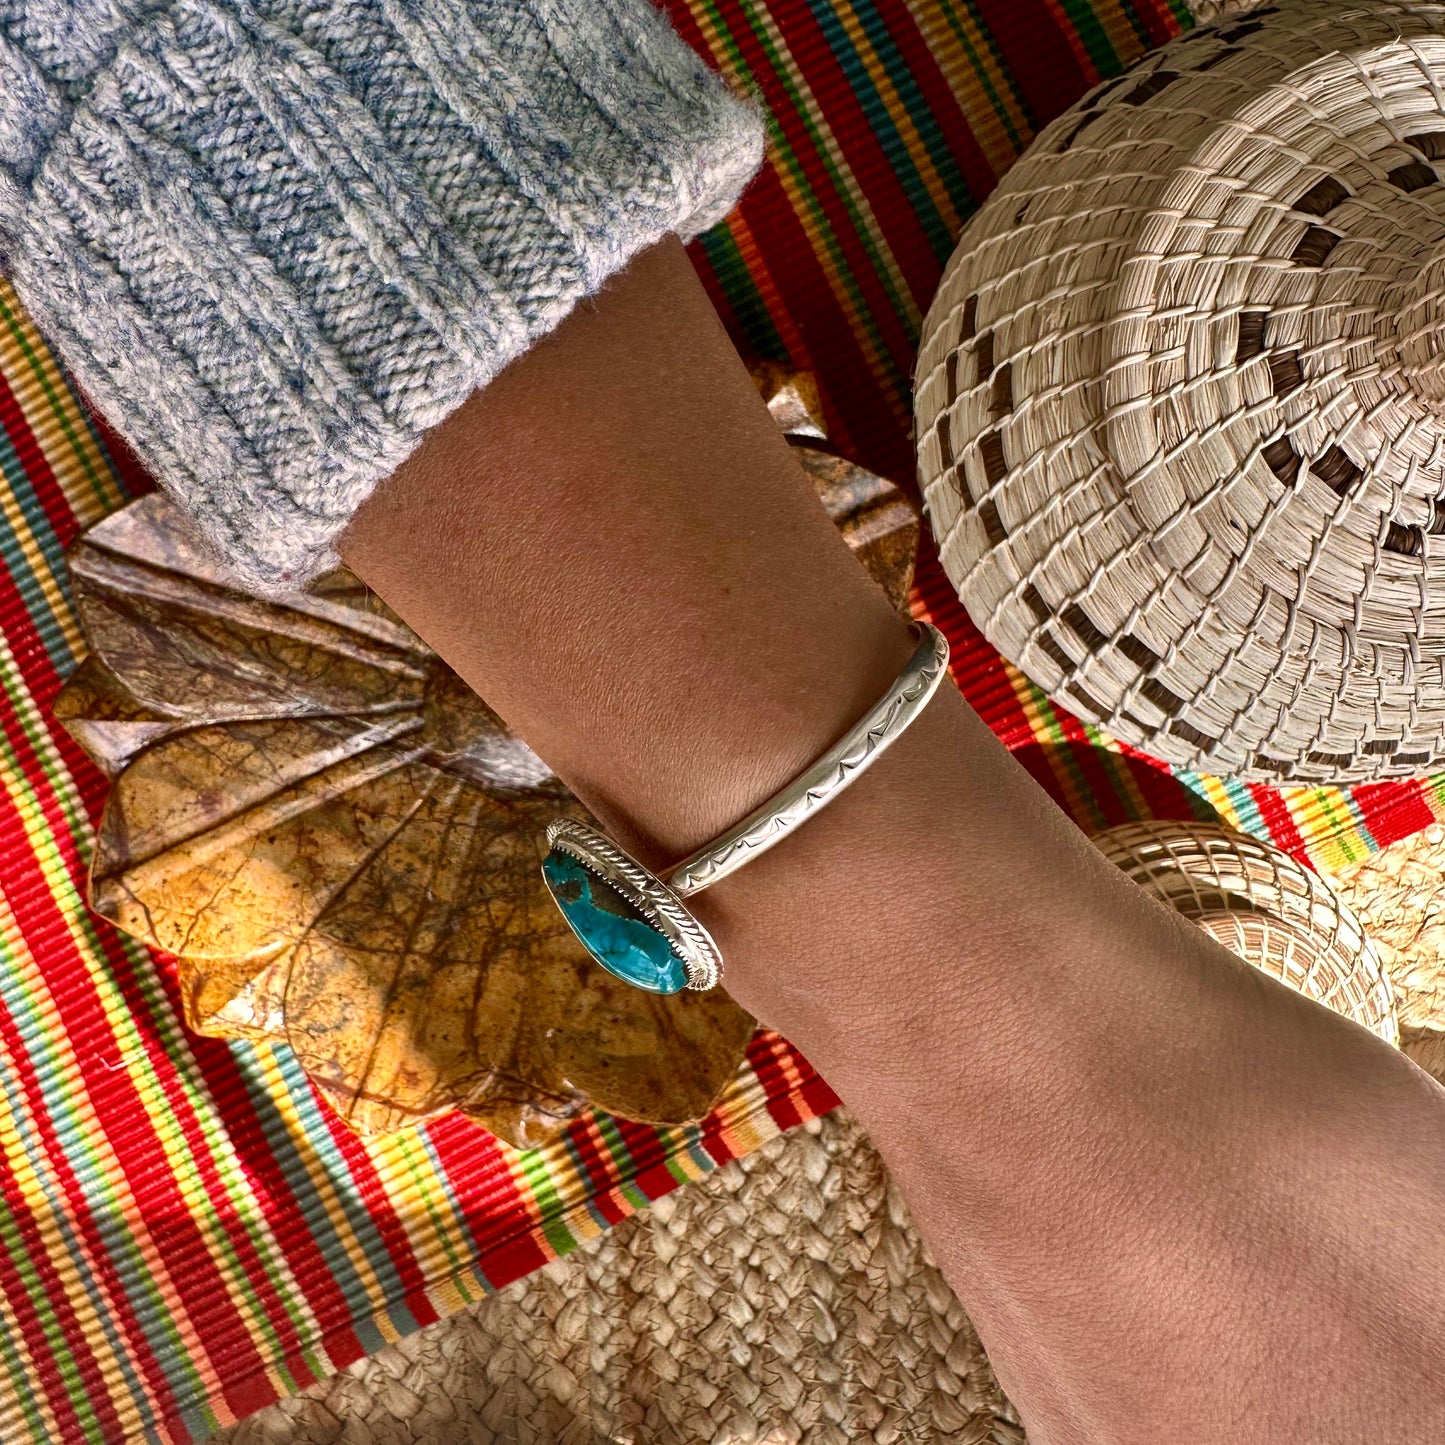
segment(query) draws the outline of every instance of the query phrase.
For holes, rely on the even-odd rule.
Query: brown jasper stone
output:
[[[720,990],[663,999],[634,989],[593,964],[551,902],[539,873],[548,822],[580,807],[561,783],[437,657],[344,573],[292,603],[266,602],[231,591],[165,498],[153,494],[94,527],[71,553],[72,578],[92,653],[56,701],[56,715],[114,780],[98,832],[90,882],[91,907],[127,932],[175,956],[187,1023],[201,1034],[288,1043],[325,1097],[359,1132],[382,1133],[458,1108],[519,1148],[543,1143],[588,1105],[628,1118],[670,1125],[704,1117],[738,1069],[755,1022]]]
[[[816,486],[820,500],[874,580],[881,585],[900,612],[908,609],[921,523],[911,502],[897,485],[845,457],[829,443],[819,394],[811,375],[770,360],[751,364],[752,377],[776,422],[794,448],[795,455]]]

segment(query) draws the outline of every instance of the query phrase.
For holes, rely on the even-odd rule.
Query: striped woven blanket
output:
[[[550,1148],[519,1154],[455,1117],[404,1137],[365,1144],[327,1114],[286,1051],[195,1038],[182,1029],[170,966],[90,917],[82,902],[91,829],[105,783],[48,713],[83,646],[67,590],[62,551],[79,531],[149,484],[82,404],[7,287],[0,283],[0,663],[6,695],[0,723],[0,1442],[187,1442],[540,1265],[668,1190],[836,1102],[824,1081],[777,1035],[758,1034],[745,1069],[713,1116],[697,1127],[663,1131],[590,1114]],[[884,473],[911,474],[909,380],[918,325],[961,224],[1034,131],[1090,85],[1188,22],[1180,0],[666,0],[680,31],[717,65],[756,88],[773,115],[770,161],[735,216],[694,245],[694,260],[741,347],[813,370],[821,381],[835,442]],[[983,716],[1078,822],[1093,827],[1145,814],[1219,816],[1317,862],[1349,858],[1419,828],[1445,812],[1437,783],[1285,792],[1169,773],[1120,751],[1052,705],[981,642],[925,548],[916,601],[952,638],[958,680]]]

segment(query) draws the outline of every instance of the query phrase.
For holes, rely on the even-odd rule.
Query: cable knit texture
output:
[[[763,127],[758,107],[733,95],[643,0],[0,0],[0,264],[88,394],[217,545],[243,583],[259,591],[291,591],[335,562],[334,541],[374,485],[404,460],[424,434],[642,249],[674,231],[689,237],[723,217],[760,163]]]

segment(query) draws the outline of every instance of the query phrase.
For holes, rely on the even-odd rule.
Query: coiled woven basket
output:
[[[1171,763],[1260,780],[1354,780],[1422,775],[1445,766],[1445,52],[1445,5],[1286,0],[1184,35],[1090,95],[1045,129],[966,229],[925,324],[916,399],[921,481],[946,570],[989,640],[1066,707]]]
[[[1279,849],[1223,826],[1194,821],[1149,820],[1122,825],[1094,835],[1092,843],[1135,882],[1245,960],[1314,1000],[1363,1025],[1396,1047],[1400,1038],[1393,989],[1378,952],[1350,907],[1326,881]]]

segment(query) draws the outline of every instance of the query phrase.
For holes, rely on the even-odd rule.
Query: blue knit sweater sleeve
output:
[[[334,541],[357,506],[431,428],[639,251],[670,232],[694,235],[728,211],[761,160],[762,124],[755,106],[730,94],[646,0],[0,0],[0,265],[84,389],[216,544],[242,582],[260,591],[290,591],[335,562]]]

